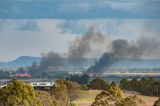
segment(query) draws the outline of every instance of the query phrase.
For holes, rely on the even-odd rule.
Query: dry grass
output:
[[[77,106],[90,106],[94,100],[94,99],[98,93],[99,94],[101,91],[99,90],[93,90],[85,91],[81,90],[80,93],[80,94],[79,98],[73,101],[72,103],[76,104],[74,105]],[[157,97],[152,97],[148,96],[138,95],[138,97],[139,97],[143,100],[144,100],[147,105],[148,106],[153,106],[154,102],[159,98]],[[124,98],[132,95],[133,94],[129,94],[123,93],[122,95]]]
[[[98,90],[92,90],[86,91],[82,90],[81,89],[79,98],[73,101],[72,103],[76,104],[76,106],[90,106],[94,100],[94,99],[96,96],[98,94],[102,91]]]
[[[154,104],[157,99],[158,101],[158,97],[145,96],[141,95],[136,95],[143,100],[145,101],[143,102],[145,102],[147,106],[153,106],[153,104]],[[127,97],[132,95],[134,94],[129,94],[123,93],[123,97]]]

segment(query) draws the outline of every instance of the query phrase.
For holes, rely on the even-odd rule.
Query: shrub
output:
[[[60,105],[61,106],[70,106],[70,99],[68,94],[66,85],[64,84],[57,84],[55,85],[54,85],[50,91],[51,96],[52,96],[56,98]]]
[[[160,97],[154,104],[153,106],[160,106]]]
[[[141,101],[143,100],[139,98],[135,95],[136,96],[130,96],[115,104],[118,106],[146,106],[145,102],[143,101]]]
[[[54,96],[51,96],[48,92],[42,91],[36,91],[35,94],[37,101],[39,101],[41,105],[42,106],[60,106],[59,101],[58,103],[58,99],[57,101]]]
[[[102,79],[101,79],[97,77],[98,78],[96,78],[93,80],[91,82],[89,86],[91,89],[96,90],[103,90],[107,89],[108,86],[109,88],[109,84]]]
[[[113,95],[112,95],[107,91],[102,91],[101,93],[96,96],[95,100],[92,104],[91,106],[115,106],[116,100]]]
[[[12,81],[11,82],[11,83],[7,85],[7,86],[0,89],[0,101],[2,105],[3,106],[3,105],[6,106],[29,106],[34,105],[32,106],[41,105],[38,103],[39,102],[35,100],[35,93],[33,89],[30,85],[20,81],[14,80]]]

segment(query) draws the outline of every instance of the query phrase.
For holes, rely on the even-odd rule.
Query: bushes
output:
[[[109,87],[104,90],[99,94],[96,96],[95,100],[92,104],[92,106],[116,106],[117,101],[119,104],[119,100],[120,102],[122,98],[121,93],[121,88],[120,90],[119,86],[115,85],[114,86],[110,85]]]
[[[89,88],[89,84],[81,84],[80,86],[82,90],[88,90]]]
[[[121,101],[115,104],[118,106],[146,106],[145,102],[143,101],[141,101],[143,100],[139,98],[135,95],[136,96],[130,96],[121,100]]]
[[[121,90],[119,86],[116,85],[112,86],[114,85],[109,85],[111,86],[107,89],[103,91],[99,94],[96,96],[95,100],[92,104],[91,106],[146,106],[146,104],[141,99],[136,96],[131,96],[126,98],[122,98],[121,94]],[[156,104],[155,106],[157,106]]]
[[[119,86],[117,85],[112,86],[114,85],[110,85],[108,89],[105,90],[107,91],[112,95],[118,100],[122,99],[122,94],[121,96],[122,92]]]

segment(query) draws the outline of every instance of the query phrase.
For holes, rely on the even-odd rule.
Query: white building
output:
[[[47,90],[51,89],[51,87],[56,83],[54,82],[30,82],[30,85],[36,90]]]

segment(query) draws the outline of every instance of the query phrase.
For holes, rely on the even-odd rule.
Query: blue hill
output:
[[[20,57],[19,57],[16,59],[12,61],[6,62],[0,62],[0,68],[3,68],[16,67],[14,68],[19,67],[23,67],[30,66],[34,61],[39,62],[40,58],[41,57],[36,57],[26,56],[22,56]]]

